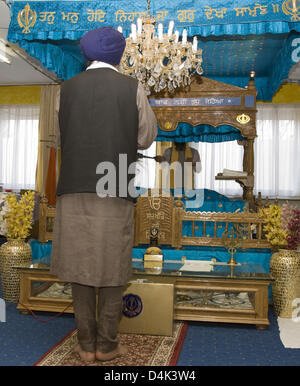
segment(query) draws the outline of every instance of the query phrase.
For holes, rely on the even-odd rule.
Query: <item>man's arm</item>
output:
[[[153,111],[149,103],[147,96],[143,87],[139,81],[137,91],[137,106],[139,114],[139,118],[138,141],[138,150],[144,150],[150,147],[157,135],[157,121]]]
[[[159,155],[155,157],[155,160],[160,163],[165,162],[171,163],[169,162],[171,162],[171,158],[172,148],[173,147],[166,149],[161,157],[160,155]]]

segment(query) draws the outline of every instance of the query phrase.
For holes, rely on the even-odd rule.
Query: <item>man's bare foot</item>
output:
[[[114,359],[122,355],[126,354],[128,350],[127,349],[126,347],[119,344],[116,349],[108,353],[103,353],[97,350],[96,353],[96,359],[100,361],[109,361]]]
[[[85,362],[91,362],[95,361],[95,353],[91,352],[87,352],[81,349],[80,345],[79,344],[75,347],[74,352],[75,352],[79,354],[82,361]]]

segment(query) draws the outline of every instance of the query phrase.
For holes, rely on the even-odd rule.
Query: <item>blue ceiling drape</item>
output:
[[[276,0],[259,2],[255,0],[215,0],[205,3],[201,0],[192,1],[188,0],[151,0],[150,5],[151,14],[157,17],[158,21],[163,23],[166,31],[170,20],[174,20],[176,29],[181,33],[183,29],[187,28],[189,39],[196,35],[199,39],[199,46],[203,51],[203,62],[204,76],[241,87],[247,86],[250,71],[254,70],[256,74],[257,100],[270,101],[283,80],[287,79],[290,68],[300,59],[300,0]],[[11,1],[11,21],[7,39],[18,44],[64,81],[84,69],[85,63],[79,49],[78,41],[84,33],[91,29],[107,25],[122,26],[125,37],[129,35],[131,23],[147,11],[147,0],[119,0],[57,1]],[[25,8],[27,4],[30,8],[26,16]]]
[[[150,5],[150,13],[163,23],[166,33],[170,19],[175,21],[175,27],[181,34],[184,28],[187,29],[189,39],[196,35],[198,36],[198,45],[203,51],[203,76],[240,87],[247,87],[250,71],[254,70],[256,74],[255,81],[257,92],[257,100],[270,101],[282,83],[286,79],[292,66],[300,60],[300,0],[266,0],[262,1],[252,0],[215,0],[204,2],[200,0],[151,0]],[[79,48],[79,39],[89,30],[107,25],[122,26],[125,37],[129,36],[131,23],[145,14],[147,7],[147,0],[124,0],[32,1],[11,1],[11,20],[7,40],[17,43],[32,56],[40,61],[45,68],[56,73],[60,79],[65,80],[77,74],[85,68],[85,62]],[[191,137],[202,137],[200,128],[189,129],[178,128],[177,132],[187,131]],[[231,131],[231,135],[237,135]]]

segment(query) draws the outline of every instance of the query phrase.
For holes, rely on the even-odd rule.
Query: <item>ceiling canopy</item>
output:
[[[167,33],[169,21],[174,20],[176,30],[182,34],[183,29],[187,29],[189,41],[194,36],[198,36],[198,45],[203,51],[203,76],[240,87],[247,86],[250,72],[255,71],[255,82],[259,100],[270,101],[282,82],[286,80],[291,67],[300,60],[300,0],[213,0],[205,2],[201,0],[152,0],[150,4],[151,15],[156,16],[158,22],[162,22]],[[122,26],[125,37],[129,36],[131,24],[147,12],[147,0],[128,0],[47,1],[11,1],[11,20],[7,40],[18,44],[32,56],[40,61],[45,68],[56,73],[60,79],[66,80],[84,69],[85,62],[79,48],[79,39],[89,30],[109,25],[116,27]]]

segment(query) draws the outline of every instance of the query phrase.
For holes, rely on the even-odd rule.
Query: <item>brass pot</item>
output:
[[[281,249],[272,255],[270,262],[270,271],[271,277],[275,280],[272,284],[272,296],[274,308],[277,316],[284,318],[292,318],[292,314],[295,306],[292,305],[293,300],[300,297],[300,253],[294,250]]]
[[[19,271],[13,267],[27,263],[31,263],[32,257],[32,252],[31,248],[29,244],[23,240],[19,239],[8,239],[8,241],[1,246],[0,251],[0,270],[2,290],[2,295],[4,300],[8,302],[16,302],[19,300],[20,284],[20,278]]]

